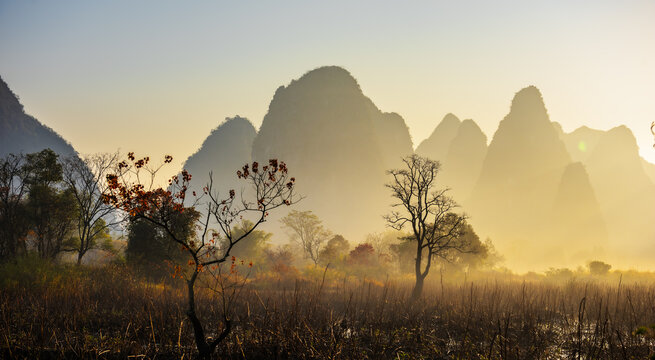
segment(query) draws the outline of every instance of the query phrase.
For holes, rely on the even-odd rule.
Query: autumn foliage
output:
[[[235,289],[240,282],[228,281],[235,276],[239,265],[247,265],[242,261],[238,261],[231,253],[235,245],[246,238],[269,216],[269,212],[277,208],[290,205],[297,200],[294,191],[295,178],[289,176],[286,164],[273,158],[263,167],[257,162],[245,165],[235,173],[248,190],[237,197],[236,190],[229,190],[226,197],[214,191],[212,177],[200,196],[192,192],[194,198],[191,207],[184,207],[192,176],[185,170],[168,180],[168,189],[153,186],[156,173],[163,165],[172,162],[172,156],[166,156],[162,165],[153,168],[149,157],[137,158],[130,151],[126,160],[119,163],[116,172],[107,175],[108,193],[103,197],[106,202],[125,212],[132,219],[143,219],[162,229],[187,255],[188,272],[183,269],[184,264],[173,264],[173,276],[186,279],[188,289],[186,313],[194,329],[194,335],[200,358],[209,358],[216,347],[231,331],[230,309],[238,293]],[[223,327],[218,337],[205,337],[205,328],[195,308],[195,286],[200,274],[208,272],[214,277],[214,290],[221,295],[223,310]],[[175,222],[176,216],[186,211],[193,211],[203,205],[204,217],[198,217],[195,234],[181,236]],[[238,232],[233,231],[237,221],[247,225]],[[230,261],[229,270],[224,274],[220,264]],[[247,263],[249,269],[253,263]]]
[[[354,248],[349,254],[348,259],[348,264],[356,264],[367,265],[372,264],[375,259],[375,251],[372,245],[367,243],[363,243]]]

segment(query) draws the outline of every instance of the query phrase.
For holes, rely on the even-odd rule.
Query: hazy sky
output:
[[[152,156],[173,155],[179,165],[226,116],[242,115],[259,127],[276,88],[321,65],[342,65],[354,75],[364,91],[382,111],[397,111],[407,121],[415,146],[427,137],[445,114],[451,111],[461,118],[473,118],[491,139],[499,121],[507,114],[513,94],[527,85],[535,85],[541,90],[551,117],[569,132],[581,125],[604,129],[626,123],[639,141],[642,155],[655,163],[649,124],[655,120],[655,1],[378,1],[193,1],[0,1],[0,74],[20,98],[27,111],[58,132],[82,153],[131,149]]]

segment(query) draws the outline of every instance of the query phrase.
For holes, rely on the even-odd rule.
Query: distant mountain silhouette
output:
[[[5,156],[10,153],[31,153],[40,151],[46,148],[50,148],[60,154],[68,155],[76,153],[72,146],[53,130],[46,126],[30,115],[26,114],[16,95],[12,92],[2,78],[0,78],[0,156]]]
[[[209,173],[212,172],[213,184],[213,190],[225,195],[232,189],[239,190],[243,184],[237,180],[236,171],[251,161],[252,145],[257,131],[248,119],[236,116],[232,118],[228,118],[210,133],[198,150],[186,160],[183,166],[192,176],[191,188],[199,194],[202,189],[209,181]]]
[[[374,125],[378,139],[378,143],[384,163],[385,169],[396,168],[400,166],[402,157],[413,153],[413,146],[408,127],[407,127],[403,118],[398,113],[383,113],[379,111],[371,101],[370,103],[371,109],[374,119]]]
[[[569,264],[574,263],[581,264],[593,259],[599,259],[605,257],[608,238],[607,230],[602,212],[584,166],[579,162],[574,162],[567,166],[562,176],[555,199],[553,208],[552,223],[555,236],[548,244],[549,245],[547,257],[558,258]]]
[[[645,162],[639,155],[635,138],[627,127],[620,126],[608,131],[596,130],[584,126],[566,134],[558,123],[550,121],[540,93],[535,87],[528,87],[518,92],[513,100],[510,112],[501,122],[489,146],[478,182],[475,186],[469,208],[473,216],[472,221],[480,233],[490,235],[512,266],[523,269],[579,263],[611,255],[613,259],[639,259],[648,262],[655,250],[655,228],[651,225],[655,214],[655,165]],[[628,262],[620,263],[615,260],[617,266],[633,266]]]
[[[454,198],[470,216],[477,233],[491,238],[513,268],[520,270],[577,264],[611,254],[613,259],[637,259],[647,264],[655,253],[655,166],[640,157],[635,137],[624,125],[607,131],[581,127],[567,134],[559,123],[550,121],[541,93],[532,85],[516,93],[507,116],[502,120],[489,145],[485,135],[473,120],[460,121],[454,114],[447,114],[428,138],[421,142],[414,152],[443,163],[437,185],[450,187]],[[385,170],[401,167],[401,157],[412,153],[413,145],[407,126],[400,114],[383,112],[364,94],[353,76],[341,67],[329,66],[313,70],[277,89],[258,133],[248,120],[240,117],[228,118],[207,137],[198,151],[186,160],[184,167],[193,175],[192,190],[201,191],[212,170],[216,189],[224,194],[230,189],[241,190],[234,171],[252,160],[266,162],[271,158],[284,160],[297,180],[297,191],[307,197],[294,208],[312,210],[332,229],[356,241],[366,234],[383,228],[382,214],[387,213],[392,199],[384,184],[390,181]],[[52,130],[24,112],[23,107],[4,81],[0,78],[0,157],[10,153],[28,153],[50,148],[61,154],[75,154],[74,148]],[[267,229],[276,231],[278,214],[268,222]],[[632,265],[627,261],[613,265],[624,267]]]
[[[260,161],[276,158],[286,161],[297,180],[298,191],[307,197],[297,207],[313,210],[328,226],[353,238],[383,227],[382,215],[386,213],[390,198],[384,184],[388,181],[384,172],[391,166],[397,166],[401,157],[412,152],[412,145],[408,130],[400,115],[382,113],[362,92],[356,80],[345,70],[339,67],[329,66],[313,70],[287,85],[277,89],[253,145],[253,158]]]
[[[482,163],[486,155],[487,147],[487,137],[472,119],[461,121],[454,115],[449,113],[441,121],[430,136],[417,147],[416,153],[434,160],[438,160],[442,164],[438,180],[438,187],[447,187],[451,189],[450,195],[460,204],[465,204],[469,198],[472,190],[480,174]]]
[[[580,161],[585,162],[593,151],[604,133],[604,131],[593,129],[583,126],[567,134],[562,133],[560,136],[565,143],[567,150],[571,156],[573,161]]]
[[[652,259],[652,253],[645,252],[643,249],[655,250],[655,228],[651,225],[655,216],[655,186],[644,169],[643,161],[639,155],[636,140],[631,131],[626,126],[618,126],[603,133],[585,163],[592,184],[595,190],[608,225],[608,230],[615,249],[621,251],[625,242],[629,240],[634,250],[636,244],[641,250],[629,256],[639,256]]]
[[[531,86],[518,91],[512,102],[509,114],[502,120],[490,144],[482,168],[480,176],[472,195],[470,210],[473,215],[473,223],[479,227],[481,233],[489,234],[498,244],[501,251],[520,268],[533,267],[553,262],[542,255],[548,249],[547,243],[558,233],[551,222],[554,203],[561,186],[564,169],[572,162],[563,142],[559,137],[556,127],[551,123],[540,92],[536,87]],[[580,189],[581,193],[587,193],[587,189]]]
[[[487,137],[473,120],[468,119],[461,122],[458,128],[457,132],[450,145],[442,164],[442,180],[444,185],[452,189],[451,195],[460,203],[465,204],[470,197],[473,189],[479,177],[487,151]]]
[[[562,127],[560,123],[553,121],[551,123],[556,132],[560,138],[561,139],[563,138],[564,132]]]
[[[621,258],[648,258],[655,249],[655,229],[649,224],[655,216],[655,165],[648,162],[639,156],[637,143],[631,131],[625,126],[616,127],[607,131],[593,129],[583,126],[570,133],[562,133],[561,137],[573,159],[582,162],[588,173],[606,223],[609,237],[609,247]],[[624,246],[626,239],[630,239],[630,246]],[[626,248],[633,249],[633,253],[625,253]],[[627,263],[622,266],[633,266]]]
[[[455,115],[449,113],[441,121],[430,136],[422,142],[416,149],[416,154],[435,160],[442,161],[445,159],[451,144],[456,135],[461,122]]]

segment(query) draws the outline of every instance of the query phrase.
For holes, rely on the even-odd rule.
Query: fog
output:
[[[641,158],[634,136],[627,127],[621,126],[605,131],[582,127],[568,133],[548,113],[546,95],[533,85],[507,95],[507,115],[499,121],[495,134],[484,134],[473,118],[462,120],[450,113],[434,123],[434,131],[419,144],[414,144],[402,115],[380,110],[362,91],[355,77],[342,67],[328,66],[312,70],[278,88],[273,95],[260,129],[255,129],[249,120],[238,116],[227,119],[214,129],[195,153],[184,162],[183,168],[192,174],[191,190],[201,195],[212,174],[213,187],[221,196],[233,189],[240,193],[246,191],[235,175],[244,164],[256,161],[265,164],[270,158],[284,161],[296,180],[296,191],[304,198],[292,207],[297,211],[311,211],[331,234],[342,235],[353,246],[366,243],[372,234],[384,234],[391,229],[383,217],[392,211],[389,170],[403,168],[402,158],[414,153],[441,163],[432,190],[448,189],[447,195],[458,204],[457,213],[465,214],[477,236],[493,245],[504,260],[494,265],[518,272],[545,271],[551,268],[578,267],[595,260],[607,262],[616,268],[649,270],[655,249],[655,228],[651,224],[655,211],[655,166]],[[51,130],[43,127],[50,138],[39,135],[38,121],[26,115],[18,100],[3,81],[2,105],[7,147],[21,139],[14,153],[48,147],[59,149],[68,145]],[[286,215],[286,210],[272,214],[261,228],[272,233],[271,244],[282,246],[292,240],[280,221]],[[22,121],[23,116],[34,130],[11,129],[11,121]],[[190,195],[185,202],[190,205],[194,200]],[[201,200],[196,209],[204,212]],[[400,239],[386,241],[398,245]]]
[[[655,1],[577,3],[565,2],[411,2],[359,1],[247,3],[218,1],[195,4],[173,1],[51,2],[0,2],[0,359],[508,359],[655,359],[655,108],[652,96],[655,23]]]
[[[238,114],[219,123],[173,178],[162,177],[162,170],[174,166],[172,156],[134,153],[79,154],[58,134],[27,114],[6,83],[0,82],[0,109],[3,143],[0,170],[0,316],[7,325],[2,330],[8,357],[38,354],[69,358],[80,354],[174,358],[257,357],[280,349],[290,355],[315,354],[319,345],[327,358],[351,358],[354,353],[369,353],[372,358],[431,357],[435,352],[516,359],[555,353],[579,354],[589,333],[596,339],[583,346],[589,354],[612,354],[619,343],[624,354],[649,354],[654,331],[652,301],[655,198],[655,166],[641,158],[633,133],[624,125],[605,131],[583,127],[568,133],[547,113],[547,95],[531,85],[508,95],[507,113],[492,136],[485,134],[473,119],[461,119],[448,112],[424,141],[416,145],[401,114],[382,111],[363,93],[355,77],[342,67],[329,66],[314,69],[276,89],[259,130]],[[401,345],[389,351],[385,345],[391,339]],[[53,328],[53,336],[36,330]],[[506,355],[511,346],[517,355]]]
[[[570,133],[564,132],[555,119],[550,118],[547,109],[547,94],[542,95],[537,87],[530,86],[508,95],[507,117],[500,119],[495,134],[484,135],[473,119],[459,120],[455,114],[446,114],[427,138],[419,144],[414,144],[401,114],[382,112],[362,91],[352,74],[340,67],[323,67],[311,71],[285,85],[280,86],[273,96],[261,127],[254,137],[235,133],[236,123],[248,123],[244,118],[230,119],[217,128],[193,157],[187,160],[188,168],[200,179],[195,186],[200,189],[210,168],[224,193],[231,187],[236,169],[229,171],[224,164],[254,160],[264,163],[271,158],[284,160],[297,180],[297,191],[305,197],[293,209],[313,212],[333,234],[341,234],[353,244],[365,243],[368,235],[390,230],[382,217],[391,211],[391,193],[385,186],[391,179],[385,171],[402,167],[401,158],[414,153],[441,163],[434,189],[449,189],[448,193],[459,205],[458,212],[466,214],[479,238],[489,240],[503,257],[502,266],[517,272],[538,271],[566,267],[576,268],[594,260],[610,263],[616,268],[650,269],[655,243],[655,228],[650,224],[655,214],[655,192],[652,165],[641,158],[633,134],[625,125],[606,131],[582,127]],[[277,213],[269,219],[262,228],[274,233],[273,244],[283,244],[290,241],[279,220],[284,214]],[[227,142],[211,141],[221,134],[242,145],[218,147]],[[252,158],[245,150],[252,143]]]

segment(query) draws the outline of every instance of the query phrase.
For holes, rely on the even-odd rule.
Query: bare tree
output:
[[[176,268],[176,273],[185,276],[187,285],[187,309],[186,314],[192,324],[196,344],[200,358],[209,358],[216,348],[227,336],[231,330],[231,320],[228,313],[230,307],[225,302],[234,302],[236,292],[227,293],[222,285],[215,289],[223,301],[223,329],[216,338],[210,339],[206,337],[204,327],[196,311],[195,298],[195,287],[200,274],[213,274],[217,280],[221,280],[221,270],[220,265],[230,259],[230,254],[233,247],[253,232],[257,226],[265,222],[269,212],[281,207],[293,204],[297,199],[294,192],[295,179],[289,176],[285,163],[272,159],[268,165],[260,167],[258,163],[246,164],[236,175],[246,183],[250,191],[242,193],[239,201],[234,190],[230,190],[228,196],[222,197],[212,191],[212,181],[204,188],[205,216],[200,218],[195,236],[189,237],[180,237],[173,224],[174,214],[183,212],[193,208],[185,207],[184,203],[191,175],[185,171],[169,180],[169,189],[152,188],[154,176],[161,167],[149,167],[149,158],[136,159],[133,153],[128,153],[128,160],[118,164],[119,172],[107,176],[109,191],[104,197],[107,202],[123,210],[133,218],[143,219],[157,225],[167,233],[188,255],[190,268],[185,272],[179,264]],[[249,218],[252,222],[247,228],[237,232],[233,231],[233,224],[245,218]],[[211,231],[210,226],[210,218],[219,227],[219,231]],[[172,157],[166,156],[164,163],[171,163]],[[194,205],[200,205],[201,197],[195,200]]]
[[[322,222],[312,211],[299,211],[293,210],[287,215],[281,221],[286,228],[290,230],[294,241],[298,242],[303,249],[306,258],[310,258],[316,266],[319,260],[319,255],[324,243],[332,236],[331,232],[323,227]]]
[[[398,238],[397,234],[392,233],[390,230],[386,232],[376,232],[367,234],[365,242],[372,245],[375,251],[378,258],[384,258],[390,256],[390,246],[397,242]]]
[[[118,162],[118,153],[111,154],[97,154],[80,158],[74,155],[63,160],[63,179],[74,196],[76,204],[76,225],[77,237],[74,243],[64,250],[77,252],[77,264],[81,263],[83,256],[90,250],[103,245],[97,241],[106,234],[111,227],[119,223],[119,218],[111,216],[115,209],[111,204],[105,202],[103,196],[108,190],[106,179],[107,174],[113,172]]]
[[[447,259],[453,250],[463,252],[471,251],[466,244],[458,239],[464,234],[467,216],[454,213],[458,206],[453,199],[446,195],[448,189],[436,189],[436,181],[440,166],[439,162],[416,155],[412,155],[402,159],[406,168],[390,170],[386,172],[394,178],[391,183],[385,185],[392,190],[392,195],[397,201],[391,206],[398,208],[385,217],[389,226],[399,231],[406,225],[410,224],[412,233],[410,239],[416,241],[416,247],[415,270],[416,282],[411,295],[411,300],[415,301],[421,296],[425,279],[430,270],[433,257],[437,256]]]

